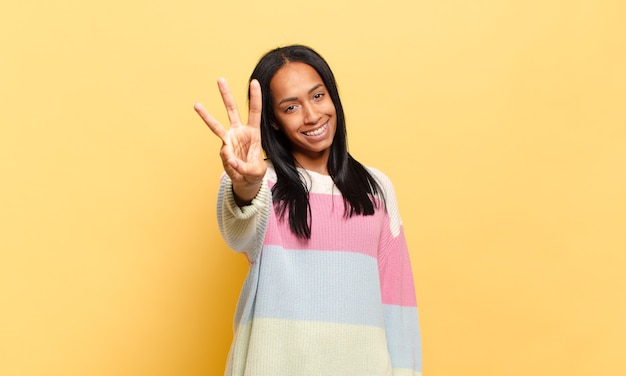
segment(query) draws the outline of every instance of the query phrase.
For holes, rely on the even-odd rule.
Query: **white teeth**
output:
[[[325,124],[325,125],[321,127],[316,130],[309,132],[303,132],[305,135],[310,136],[317,136],[322,134],[326,129],[328,124]]]

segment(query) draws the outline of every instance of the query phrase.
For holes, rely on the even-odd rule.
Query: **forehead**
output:
[[[275,97],[293,96],[297,96],[301,94],[301,92],[307,92],[312,88],[319,84],[323,84],[323,81],[321,77],[314,68],[307,64],[299,62],[291,62],[286,64],[278,70],[270,82],[270,87]]]

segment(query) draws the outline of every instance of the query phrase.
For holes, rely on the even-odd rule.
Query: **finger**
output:
[[[222,162],[225,171],[233,181],[241,181],[246,180],[247,171],[246,167],[246,163],[242,160],[236,157],[232,156],[233,157],[223,159]]]
[[[260,86],[259,82],[254,78],[250,83],[250,105],[248,121],[248,125],[252,126],[258,129],[260,126],[262,107],[262,95]]]
[[[216,135],[225,142],[225,137],[227,132],[225,128],[212,116],[208,113],[202,104],[197,101],[194,105],[194,109],[199,115],[215,135]]]
[[[233,158],[225,162],[224,166],[227,173],[233,179],[240,179],[244,180],[249,183],[255,180],[262,179],[263,175],[260,175],[254,170],[245,162],[237,158]]]
[[[220,91],[222,98],[224,104],[231,124],[231,126],[237,124],[241,124],[237,106],[231,92],[228,84],[225,78],[219,78],[218,81],[218,87]]]
[[[233,160],[223,161],[223,166],[224,170],[229,177],[230,177],[233,182],[241,180],[243,178],[236,169],[237,165],[237,162]]]
[[[233,181],[241,179],[241,175],[238,170],[238,166],[243,162],[233,154],[232,149],[226,144],[222,146],[219,154],[225,171]]]
[[[224,165],[229,164],[227,163],[231,160],[237,159],[237,157],[234,153],[231,146],[225,141],[220,150],[220,158],[221,158]]]

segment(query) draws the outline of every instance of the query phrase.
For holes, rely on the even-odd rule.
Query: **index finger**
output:
[[[226,79],[224,78],[218,78],[218,87],[224,104],[227,111],[227,114],[231,124],[231,126],[237,124],[241,124],[237,106],[233,97]]]
[[[260,127],[262,108],[262,95],[260,86],[259,82],[254,78],[250,83],[250,100],[248,121],[248,125],[252,126],[258,129]]]
[[[214,117],[209,114],[201,103],[198,102],[194,104],[194,109],[203,120],[208,127],[210,128],[213,133],[225,142],[224,138],[227,132],[224,128]]]

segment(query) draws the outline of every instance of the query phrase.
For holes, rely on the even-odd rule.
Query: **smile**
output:
[[[324,133],[328,127],[328,120],[324,125],[314,130],[307,132],[302,132],[304,135],[309,136],[318,136]]]

